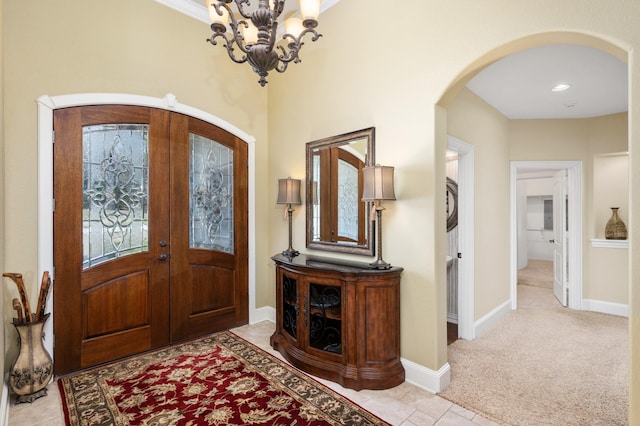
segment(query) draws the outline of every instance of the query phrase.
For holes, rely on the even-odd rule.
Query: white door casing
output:
[[[474,194],[474,146],[448,135],[448,149],[458,152],[458,249],[462,256],[458,261],[458,334],[460,338],[467,340],[474,340],[476,333],[475,329],[474,292]]]

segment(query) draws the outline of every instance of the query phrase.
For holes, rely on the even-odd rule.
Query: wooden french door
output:
[[[54,114],[55,143],[54,148],[54,292],[55,374],[62,374],[248,322],[247,148],[244,142],[220,128],[188,116],[152,108],[115,105],[78,107],[56,110]]]

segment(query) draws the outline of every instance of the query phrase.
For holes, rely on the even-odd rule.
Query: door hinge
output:
[[[458,252],[457,254],[457,258],[460,259],[462,259],[462,253]]]
[[[52,131],[52,143],[55,143],[55,131]]]
[[[54,197],[52,200],[52,212],[55,212],[56,201]]]

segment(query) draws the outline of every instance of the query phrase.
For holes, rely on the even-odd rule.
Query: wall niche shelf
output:
[[[387,389],[398,385],[405,380],[405,372],[400,360],[400,276],[403,269],[395,266],[387,270],[370,269],[367,264],[320,257],[301,255],[291,258],[276,254],[272,259],[276,265],[276,329],[270,340],[272,347],[277,350],[292,364],[310,374],[337,382],[345,387],[355,389]]]
[[[628,249],[629,245],[629,240],[620,240],[598,239],[591,239],[591,243],[592,247],[597,248],[607,248],[624,249]]]

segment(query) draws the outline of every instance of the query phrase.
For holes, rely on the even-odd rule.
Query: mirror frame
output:
[[[306,247],[310,249],[314,249],[360,255],[375,256],[373,240],[375,236],[374,231],[374,222],[370,220],[372,202],[366,202],[365,211],[365,219],[367,222],[367,240],[365,245],[353,245],[341,244],[336,242],[318,241],[313,241],[313,203],[312,196],[313,174],[313,154],[315,149],[322,148],[336,147],[347,144],[353,140],[367,138],[367,151],[365,159],[365,167],[375,165],[375,127],[371,127],[306,143],[306,200],[305,204],[306,210]]]

